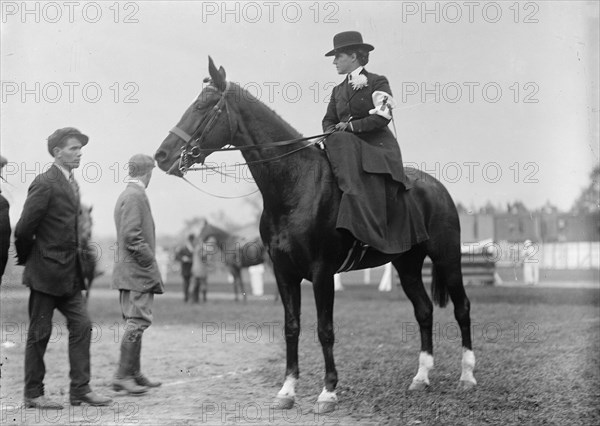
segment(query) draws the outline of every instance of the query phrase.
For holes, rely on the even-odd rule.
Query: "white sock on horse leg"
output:
[[[473,384],[477,384],[473,374],[474,369],[475,365],[475,356],[472,350],[467,349],[463,347],[463,355],[461,364],[462,366],[462,371],[461,375],[460,380],[461,381],[469,382]]]
[[[292,376],[288,376],[285,381],[281,389],[276,396],[281,397],[286,397],[291,398],[295,397],[295,387],[298,379],[297,379]]]
[[[434,364],[434,360],[432,355],[426,352],[421,352],[419,356],[419,366],[418,371],[416,375],[413,379],[413,382],[421,382],[429,384],[429,379],[428,375],[430,370],[433,369]]]

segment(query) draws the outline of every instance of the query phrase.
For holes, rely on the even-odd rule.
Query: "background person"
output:
[[[152,382],[142,374],[140,364],[143,331],[151,325],[153,320],[152,309],[154,294],[163,294],[164,286],[156,257],[155,227],[146,190],[149,184],[154,166],[154,160],[149,156],[137,153],[129,161],[129,178],[127,186],[117,200],[114,211],[114,217],[117,233],[117,245],[118,257],[113,269],[113,288],[118,288],[122,315],[126,322],[120,348],[120,362],[112,384],[115,391],[124,390],[131,394],[145,393],[149,387],[159,387],[161,382]]]
[[[8,200],[1,195],[1,189],[0,192],[0,280],[3,275],[8,261],[8,254],[10,245],[11,229],[9,213],[9,208],[10,206]],[[0,172],[7,163],[7,158],[0,156]]]
[[[91,324],[82,294],[85,288],[81,266],[78,232],[78,220],[80,208],[80,201],[78,185],[73,176],[73,169],[79,167],[82,147],[88,143],[89,138],[76,129],[68,127],[55,131],[48,139],[48,151],[54,158],[54,163],[47,171],[37,176],[29,188],[22,214],[15,228],[15,243],[19,265],[25,265],[22,283],[30,288],[29,306],[29,326],[25,354],[25,378],[24,407],[51,408],[61,409],[63,405],[45,397],[44,377],[46,371],[43,359],[51,333],[53,312],[56,308],[66,317],[69,334],[70,390],[70,401],[72,405],[79,405],[83,402],[98,406],[108,405],[112,400],[94,392],[90,389],[90,352]]]
[[[188,302],[189,298],[189,290],[192,273],[193,256],[194,252],[194,236],[191,232],[187,237],[187,239],[184,245],[178,248],[175,256],[176,260],[180,262],[181,268],[181,275],[183,280],[183,284],[184,302]]]
[[[208,274],[210,265],[209,264],[209,255],[215,247],[215,238],[210,237],[204,242],[199,240],[195,241],[192,265],[193,288],[192,295],[192,303],[199,303],[199,295],[201,291],[202,293],[203,302],[207,302]]]
[[[523,265],[523,271],[524,281],[526,285],[535,285],[539,283],[539,257],[538,252],[539,246],[535,244],[530,240],[526,240],[523,245],[522,253]]]

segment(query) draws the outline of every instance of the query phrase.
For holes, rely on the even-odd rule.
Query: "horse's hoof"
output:
[[[420,381],[413,381],[409,387],[409,391],[423,391],[427,389],[429,385],[427,382],[418,380]]]
[[[276,409],[287,410],[293,408],[295,402],[294,397],[282,396],[277,396],[275,402],[275,407]]]
[[[475,387],[475,383],[468,381],[462,380],[460,381],[459,382],[457,388],[460,391],[468,391],[474,388]]]
[[[333,401],[320,401],[322,402],[317,401],[314,407],[314,413],[319,414],[324,414],[328,413],[333,412],[337,409],[337,402]]]

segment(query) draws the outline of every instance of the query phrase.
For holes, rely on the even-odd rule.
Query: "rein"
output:
[[[290,140],[271,142],[258,145],[236,147],[229,143],[225,145],[226,147],[210,149],[199,148],[224,110],[226,111],[230,129],[230,143],[233,138],[234,132],[232,122],[227,103],[226,96],[231,86],[227,81],[225,90],[223,91],[219,100],[208,115],[206,115],[191,135],[176,126],[171,129],[170,132],[184,141],[185,143],[181,150],[178,167],[184,181],[199,191],[216,198],[229,199],[242,198],[253,194],[259,191],[258,189],[250,193],[239,196],[222,196],[210,193],[200,188],[188,180],[184,176],[187,171],[194,171],[215,170],[216,172],[225,176],[232,176],[215,169],[218,167],[205,166],[197,167],[188,167],[188,157],[197,158],[204,153],[235,151],[246,151],[269,148],[290,146],[299,142],[303,142],[318,139],[283,154],[268,158],[238,164],[235,166],[244,166],[275,161],[295,153],[306,148],[322,142],[331,133],[325,133],[307,137],[296,138]],[[205,122],[207,122],[202,131],[200,130]]]
[[[282,141],[273,142],[256,145],[236,147],[237,146],[231,146],[228,148],[223,148],[207,149],[195,148],[195,152],[196,151],[200,153],[206,152],[213,153],[211,152],[232,151],[246,151],[256,149],[268,148],[275,147],[285,146],[293,144],[297,142],[301,142],[327,136],[331,133],[324,133],[322,134],[314,135],[309,137],[305,137]],[[312,145],[313,144],[308,144],[303,147]]]
[[[258,189],[247,194],[242,195],[238,196],[223,196],[211,193],[202,189],[196,185],[191,182],[183,176],[182,175],[182,179],[194,188],[203,193],[210,196],[222,199],[234,199],[243,198],[254,194],[260,190]]]
[[[261,147],[283,146],[290,145],[297,142],[320,138],[319,140],[302,146],[298,148],[280,155],[263,159],[236,164],[235,166],[244,166],[263,163],[278,160],[287,156],[314,145],[318,144],[324,140],[330,133],[323,134],[291,140],[251,146],[225,148],[213,150],[209,149],[200,149],[200,151],[208,151],[212,152],[217,151],[239,151],[251,149],[257,149]],[[226,176],[232,176],[214,169],[218,167],[202,166],[200,167],[190,167],[185,169],[188,171],[202,171],[211,169],[217,171],[217,172]]]
[[[223,111],[224,109],[227,114],[230,130],[230,142],[233,138],[234,132],[226,99],[227,93],[230,89],[230,83],[226,82],[226,87],[216,105],[212,108],[211,113],[206,116],[191,135],[176,126],[171,129],[170,132],[184,141],[185,145],[182,147],[179,161],[179,171],[183,174],[190,170],[198,171],[209,169],[209,167],[192,168],[187,166],[188,161],[188,157],[198,158],[203,153],[234,151],[244,151],[287,146],[297,143],[319,138],[322,138],[315,142],[304,145],[299,148],[283,154],[273,157],[244,163],[239,165],[248,165],[268,162],[277,160],[320,142],[331,133],[325,133],[307,137],[303,137],[289,140],[266,143],[258,145],[236,147],[229,143],[225,145],[229,147],[209,149],[199,148]],[[207,123],[203,130],[199,132],[205,122]]]
[[[310,146],[312,146],[320,142],[330,134],[327,134],[314,136],[310,138],[306,138],[290,141],[282,141],[288,144],[302,140],[308,139],[321,138],[316,142],[304,145],[296,149],[275,157],[237,164],[235,166],[241,166],[274,161],[289,155],[293,154]],[[234,199],[243,198],[254,194],[260,190],[258,189],[247,194],[236,196],[223,196],[211,193],[202,189],[183,176],[182,179],[194,188],[203,193],[210,196],[222,199]],[[186,171],[196,171],[213,170],[222,175],[230,177],[236,177],[218,170],[217,167],[203,166],[195,168],[197,167],[186,168]],[[233,151],[237,149],[222,149],[219,151]],[[280,142],[274,142],[280,144]]]

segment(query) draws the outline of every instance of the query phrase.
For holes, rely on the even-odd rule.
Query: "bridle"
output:
[[[197,158],[204,152],[215,151],[199,148],[225,108],[228,118],[230,130],[230,143],[233,138],[234,133],[230,115],[227,108],[226,96],[231,84],[227,81],[226,87],[217,103],[201,122],[191,135],[176,126],[169,131],[184,141],[185,145],[181,148],[181,152],[178,166],[179,170],[183,175],[188,169],[188,157]],[[206,121],[206,124],[201,132],[200,131]]]
[[[228,92],[231,86],[227,81],[226,87],[221,94],[221,96],[217,103],[205,117],[191,135],[176,126],[171,129],[170,132],[184,141],[185,145],[181,149],[179,160],[178,169],[183,175],[189,170],[199,170],[188,167],[188,161],[190,157],[197,158],[204,153],[209,153],[219,151],[242,151],[275,147],[280,146],[287,146],[299,142],[320,138],[316,142],[304,145],[299,148],[283,154],[271,158],[245,163],[247,165],[255,163],[261,163],[269,161],[273,161],[294,153],[300,150],[321,142],[329,133],[325,133],[308,137],[297,138],[290,140],[267,143],[256,145],[236,147],[231,144],[236,130],[233,125],[226,98]],[[229,147],[209,149],[204,149],[200,147],[224,110],[227,114],[230,131],[230,138],[228,143],[224,145]]]

